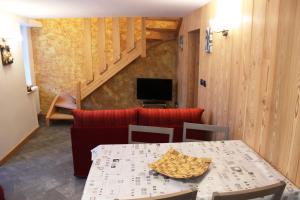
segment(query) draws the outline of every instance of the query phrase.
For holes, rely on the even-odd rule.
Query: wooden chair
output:
[[[188,139],[187,136],[187,130],[196,130],[212,132],[212,133],[215,132],[219,133],[222,132],[224,133],[224,139],[227,140],[229,139],[229,127],[225,127],[214,125],[201,124],[191,123],[184,122],[183,131],[183,142],[196,141],[198,140],[192,139]]]
[[[198,190],[195,188],[196,189],[191,189],[180,192],[170,194],[162,195],[154,197],[145,198],[131,199],[134,200],[196,200]]]
[[[284,181],[280,181],[280,182],[275,184],[263,187],[248,190],[244,190],[235,192],[229,192],[219,193],[217,192],[213,193],[213,200],[248,200],[266,196],[273,195],[272,200],[280,200],[282,196],[283,192],[285,188],[286,184]]]
[[[128,142],[129,144],[138,143],[144,143],[142,142],[133,141],[132,136],[132,132],[153,133],[169,135],[169,139],[168,141],[170,144],[173,140],[173,135],[174,129],[172,128],[167,128],[159,127],[149,126],[133,125],[129,125],[129,129]],[[159,142],[158,140],[157,142]]]

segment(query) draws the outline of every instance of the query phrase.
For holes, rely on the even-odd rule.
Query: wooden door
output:
[[[200,30],[198,29],[188,33],[188,67],[188,77],[187,81],[188,85],[187,98],[187,107],[197,107],[198,103],[199,80],[199,58],[200,38]]]

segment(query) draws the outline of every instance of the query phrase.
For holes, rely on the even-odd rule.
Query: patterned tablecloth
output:
[[[216,142],[169,143],[159,144],[105,145],[101,145],[92,150],[92,157],[93,163],[89,173],[83,193],[82,200],[99,200],[122,199],[130,199],[154,196],[182,191],[192,187],[198,187],[198,191],[197,200],[206,200],[211,198],[214,191],[220,192],[241,190],[264,186],[283,180],[287,183],[283,199],[295,200],[300,198],[300,191],[245,144],[241,141],[220,141]],[[189,156],[202,157],[208,157],[212,158],[212,163],[208,172],[203,176],[189,180],[181,180],[171,179],[158,174],[148,168],[148,164],[157,160],[171,147]]]

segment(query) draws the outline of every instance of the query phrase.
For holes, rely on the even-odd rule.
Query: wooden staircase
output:
[[[78,87],[80,87],[81,88],[76,91],[80,92],[80,97],[82,101],[85,98],[95,90],[102,85],[120,71],[128,65],[133,61],[140,56],[145,57],[146,53],[143,46],[144,46],[142,41],[138,41],[135,45],[134,49],[133,49],[128,53],[126,49],[123,53],[122,51],[121,57],[117,62],[108,64],[107,67],[106,71],[98,76],[96,75],[93,81],[90,82],[86,84],[81,83],[80,82]]]
[[[149,18],[145,18],[146,22],[146,36],[147,44],[148,44],[152,42],[157,42],[161,43],[162,42],[176,39],[178,36],[179,30],[182,22],[182,18],[161,18],[147,17]]]
[[[67,93],[62,93],[58,95],[57,95],[52,102],[46,116],[46,125],[49,126],[50,126],[51,119],[52,120],[73,120],[73,116],[70,111],[76,109],[78,104],[76,104],[76,98],[75,98],[71,95]]]
[[[115,16],[112,20],[112,59],[108,62],[107,57],[106,41],[109,39],[106,36],[106,23],[105,18],[98,18],[98,34],[99,40],[98,45],[100,64],[99,66],[95,66],[92,61],[92,50],[91,46],[92,41],[91,30],[92,30],[91,19],[84,19],[84,28],[85,44],[84,48],[85,56],[85,80],[78,81],[76,88],[76,93],[75,97],[70,94],[64,93],[57,95],[54,99],[50,107],[46,116],[46,120],[48,127],[51,120],[73,120],[73,116],[71,114],[71,110],[81,108],[81,101],[106,82],[132,62],[139,57],[146,57],[146,49],[152,47],[165,41],[176,39],[181,25],[181,18],[140,18],[139,28],[136,27],[136,18],[127,18],[126,48],[121,51],[120,26],[120,19]],[[136,34],[136,30],[140,30],[140,34]],[[137,40],[137,35],[141,36]]]

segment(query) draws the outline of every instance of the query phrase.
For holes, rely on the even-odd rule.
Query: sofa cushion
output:
[[[204,109],[198,108],[192,108],[188,109],[184,108],[186,109],[139,109],[138,112],[138,123],[141,125],[153,125],[157,126],[166,125],[179,126],[183,126],[183,122],[200,123],[201,121],[202,114],[204,111]]]
[[[74,128],[81,128],[88,127],[86,128],[106,127],[111,128],[116,127],[127,126],[130,124],[137,124],[137,110],[135,109],[123,109],[121,110],[95,110],[91,111],[85,110],[75,110],[73,111],[74,121]]]
[[[174,136],[173,141],[176,142],[181,142],[182,140],[183,128],[183,123],[185,122],[196,123],[201,123],[201,118],[204,111],[205,110],[200,108],[180,109],[150,109],[146,108],[148,109],[139,109],[138,112],[138,124],[141,125],[152,126],[165,127],[174,128]]]

